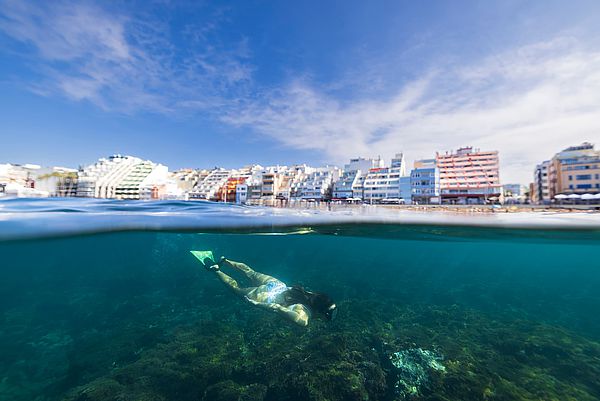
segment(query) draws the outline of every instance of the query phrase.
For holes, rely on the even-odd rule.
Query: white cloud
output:
[[[345,74],[336,82],[316,83],[309,78],[299,79],[270,91],[253,86],[249,44],[243,37],[232,46],[219,42],[217,31],[223,14],[215,14],[208,22],[183,27],[179,45],[172,40],[168,21],[142,19],[112,13],[88,3],[70,4],[50,2],[35,6],[25,2],[0,0],[0,31],[34,49],[39,57],[29,59],[35,73],[43,79],[31,84],[30,89],[44,96],[60,94],[77,101],[89,101],[104,109],[122,112],[150,111],[169,114],[185,112],[221,113],[221,120],[227,124],[252,128],[256,133],[268,136],[292,148],[321,151],[333,162],[342,163],[355,155],[391,157],[396,151],[404,151],[408,159],[434,156],[435,151],[444,151],[467,145],[500,151],[503,181],[529,182],[533,166],[567,146],[585,141],[600,142],[600,51],[587,49],[575,39],[563,37],[507,51],[471,65],[452,67],[442,64],[395,91],[382,80],[381,65],[370,71]]]
[[[167,113],[193,105],[195,111],[202,105],[220,104],[224,93],[242,87],[249,78],[251,68],[243,62],[248,53],[244,38],[231,50],[218,43],[211,43],[203,36],[207,31],[214,30],[219,21],[214,19],[206,26],[190,26],[182,33],[186,48],[179,49],[171,42],[169,26],[163,21],[120,15],[89,3],[48,2],[35,5],[25,2],[6,0],[0,2],[0,31],[34,49],[37,57],[28,56],[34,72],[42,77],[42,82],[37,82],[31,87],[38,94],[60,94],[77,101],[87,100],[104,109],[128,113],[140,110]]]
[[[242,110],[226,116],[224,120],[231,124],[249,126],[292,147],[324,151],[334,161],[340,163],[355,155],[391,157],[396,151],[403,151],[411,159],[434,156],[435,151],[451,150],[464,145],[500,150],[502,181],[530,182],[534,165],[567,146],[587,141],[600,141],[600,52],[583,50],[573,39],[558,39],[521,48],[491,57],[476,65],[451,70],[442,68],[405,87],[395,96],[385,100],[360,99],[340,101],[304,82],[295,82],[285,89],[273,92],[261,100],[249,103]]]

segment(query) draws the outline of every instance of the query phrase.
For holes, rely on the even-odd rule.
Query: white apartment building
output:
[[[36,170],[34,177],[34,185],[37,190],[48,192],[49,196],[54,197],[61,196],[59,197],[75,196],[77,187],[77,171],[78,170],[64,167],[44,167]]]
[[[336,199],[362,198],[363,192],[363,186],[364,178],[369,171],[374,168],[379,168],[383,167],[383,161],[381,158],[373,159],[361,158],[351,159],[349,163],[344,166],[344,171],[339,179],[334,183],[332,197]]]
[[[302,175],[302,178],[293,181],[291,187],[291,198],[297,200],[325,200],[330,196],[334,181],[340,178],[340,170],[336,167],[326,167],[324,168],[320,168],[310,173]]]
[[[221,189],[226,183],[229,178],[232,174],[231,170],[220,168],[214,168],[201,182],[200,180],[189,194],[189,199],[217,200]]]
[[[66,174],[71,174],[77,170],[58,167],[50,167],[42,168],[41,166],[32,164],[0,164],[0,195],[4,196],[25,197],[46,197],[59,195],[59,189],[62,177]]]
[[[78,178],[77,197],[106,198],[112,197],[114,186],[124,176],[129,172],[133,165],[142,159],[119,155],[114,155],[107,158],[100,158],[97,162],[82,169],[78,174]]]
[[[153,193],[151,189],[149,199],[157,199],[166,194],[165,186],[168,181],[168,167],[131,156],[114,155],[107,158],[102,158],[92,165],[86,167],[78,173],[77,196],[86,197],[121,199],[138,199],[147,197],[148,188],[163,186],[162,192],[156,189]]]
[[[400,186],[401,182],[400,178],[406,176],[406,168],[403,153],[399,153],[392,159],[390,167],[371,168],[366,176],[363,185],[363,200],[372,203],[376,203],[392,199],[396,200],[400,199]]]

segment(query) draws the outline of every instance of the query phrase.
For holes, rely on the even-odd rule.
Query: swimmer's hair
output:
[[[323,293],[309,291],[300,286],[296,285],[285,292],[285,300],[288,305],[299,303],[306,306],[314,313],[318,313],[324,315],[328,320],[332,320],[334,314],[332,313],[336,307],[332,299],[327,295]]]

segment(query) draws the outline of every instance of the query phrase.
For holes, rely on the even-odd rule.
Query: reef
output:
[[[211,400],[314,401],[337,400],[532,400],[544,399],[595,400],[600,396],[600,345],[559,328],[525,321],[499,321],[460,307],[434,308],[426,305],[406,307],[348,301],[341,304],[339,320],[332,323],[317,321],[307,330],[286,324],[274,316],[250,309],[221,320],[207,321],[177,329],[164,341],[142,352],[135,361],[113,367],[109,373],[70,390],[64,399],[69,401],[128,400]]]

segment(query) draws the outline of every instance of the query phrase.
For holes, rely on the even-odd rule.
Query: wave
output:
[[[479,238],[482,234],[506,237],[551,238],[558,236],[562,238],[600,239],[600,213],[521,212],[517,213],[479,213],[419,212],[407,210],[369,206],[346,208],[330,211],[246,206],[200,201],[129,201],[94,199],[68,198],[33,199],[0,199],[0,241],[5,241],[123,231],[175,231],[209,233],[251,233],[274,234],[315,233],[341,235],[361,235],[392,238],[405,238],[418,235],[439,239],[443,237],[464,238]]]

